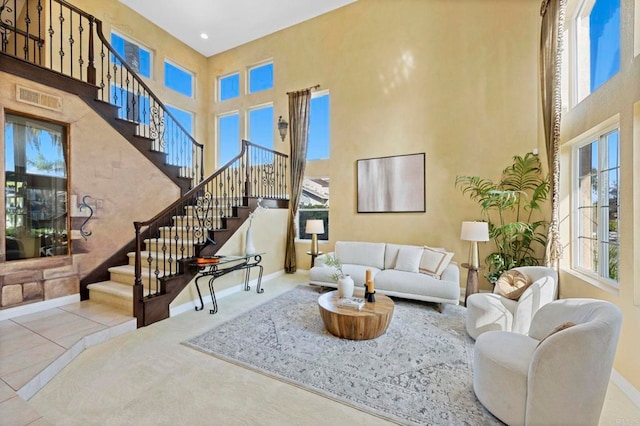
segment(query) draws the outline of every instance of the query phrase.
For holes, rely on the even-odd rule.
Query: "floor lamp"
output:
[[[469,263],[462,264],[462,266],[468,269],[467,282],[465,296],[465,307],[468,296],[478,292],[478,272],[481,268],[479,264],[478,242],[482,241],[484,242],[489,241],[489,231],[487,222],[476,222],[466,221],[462,222],[461,233],[461,239],[464,241],[470,241],[471,243],[469,257]]]

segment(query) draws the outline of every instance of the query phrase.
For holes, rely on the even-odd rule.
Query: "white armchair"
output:
[[[554,301],[539,309],[533,319],[528,335],[499,331],[486,332],[478,337],[474,349],[473,389],[478,399],[489,411],[506,424],[531,426],[542,425],[598,425],[610,376],[622,322],[621,309],[609,302],[592,299],[564,299]],[[552,334],[557,327],[568,323],[576,324]]]
[[[522,334],[527,334],[533,317],[538,309],[557,298],[557,272],[551,268],[540,266],[529,266],[514,268],[531,278],[532,283],[525,291],[518,300],[512,300],[504,297],[497,293],[497,289],[494,289],[494,293],[478,293],[468,296],[466,303],[467,308],[466,325],[468,334],[475,339],[481,334],[487,331],[510,331]]]

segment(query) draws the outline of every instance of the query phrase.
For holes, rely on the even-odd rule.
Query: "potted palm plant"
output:
[[[548,198],[550,187],[549,177],[543,175],[541,164],[537,154],[527,153],[524,157],[514,156],[512,165],[504,169],[499,182],[477,176],[456,176],[455,186],[480,205],[482,217],[488,222],[490,237],[495,245],[495,251],[488,255],[486,261],[488,268],[487,279],[493,284],[504,271],[520,266],[539,265],[543,261],[536,255],[546,247],[548,221],[543,218],[541,206]]]

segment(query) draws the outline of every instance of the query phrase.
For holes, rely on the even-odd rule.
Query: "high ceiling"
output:
[[[164,29],[175,37],[207,57],[224,51],[312,18],[348,4],[357,0],[191,0],[179,2],[172,0],[119,0],[121,2]],[[202,32],[208,35],[208,40],[201,37]]]

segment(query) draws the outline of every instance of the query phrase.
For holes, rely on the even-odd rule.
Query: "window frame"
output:
[[[65,253],[57,254],[48,251],[42,252],[44,246],[41,246],[39,256],[28,257],[12,259],[7,259],[6,241],[8,236],[7,233],[8,229],[6,225],[7,217],[6,206],[4,216],[5,224],[5,228],[3,236],[5,247],[5,251],[3,257],[3,263],[12,262],[15,260],[44,261],[55,258],[55,259],[68,258],[72,255],[72,236],[71,217],[72,211],[71,196],[70,145],[70,125],[67,123],[44,117],[27,114],[23,112],[15,111],[6,109],[4,113],[5,120],[2,126],[6,126],[8,116],[13,116],[25,121],[25,127],[30,121],[36,124],[43,123],[43,129],[49,126],[61,128],[62,134],[62,142],[64,145],[63,158],[65,158],[65,185],[64,192],[65,198],[64,202],[66,210],[65,219],[65,225],[66,241],[65,245],[66,249]],[[5,193],[7,185],[7,173],[6,166],[7,156],[6,151],[7,145],[5,140],[3,140],[3,167],[5,170]],[[40,180],[48,176],[30,173],[25,171],[24,176],[30,175],[32,180]],[[30,209],[30,204],[25,199],[23,208]],[[43,189],[38,187],[31,186],[26,189],[31,190]],[[55,179],[62,179],[59,177],[49,176]],[[27,200],[30,196],[26,194],[24,196]],[[8,201],[5,196],[5,206]],[[6,139],[6,132],[2,135]],[[57,201],[58,194],[55,195]],[[13,173],[16,174],[15,168]]]
[[[233,116],[238,116],[238,134],[239,138],[238,143],[238,149],[241,149],[242,130],[241,125],[241,115],[239,110],[233,110],[222,113],[216,115],[216,120],[215,124],[216,128],[215,136],[216,140],[216,149],[217,157],[216,155],[217,168],[221,167],[229,161],[228,159],[224,164],[221,160],[222,149],[220,133],[221,131],[220,120],[226,117]]]
[[[196,73],[186,68],[167,58],[166,57],[163,63],[164,79],[164,86],[169,89],[173,91],[190,99],[195,99],[196,87]],[[191,94],[189,95],[182,92],[174,88],[167,85],[167,64],[186,74],[190,76],[191,80],[190,88]]]
[[[246,84],[245,93],[248,95],[252,95],[274,89],[275,83],[275,67],[273,59],[269,59],[256,64],[251,65],[247,67],[246,72],[246,76],[245,80]],[[267,88],[251,92],[251,72],[256,69],[263,67],[271,64],[272,69],[272,73],[271,86]]]
[[[245,130],[244,134],[246,139],[252,142],[269,149],[273,150],[275,147],[275,136],[274,134],[276,129],[275,126],[275,108],[273,102],[268,102],[262,104],[256,105],[246,108],[245,115]],[[271,108],[272,116],[270,121],[271,127],[271,144],[268,146],[264,145],[257,141],[251,139],[251,112],[260,110],[268,108]]]
[[[566,56],[563,52],[563,72],[568,80],[563,82],[563,86],[567,86],[569,98],[568,109],[573,108],[621,72],[622,65],[621,58],[616,72],[591,91],[591,41],[589,31],[589,18],[595,4],[598,0],[578,0],[567,11],[567,17],[563,34]],[[620,32],[618,40],[618,47],[622,51],[622,35]],[[622,4],[619,4],[620,25],[622,26]],[[589,78],[583,79],[584,74]],[[582,54],[586,48],[586,54]],[[587,24],[582,23],[586,20]]]
[[[597,271],[582,265],[580,261],[581,252],[580,239],[582,235],[580,231],[580,187],[579,183],[580,165],[579,153],[580,149],[595,142],[598,142],[598,168],[595,173],[599,176],[606,170],[612,170],[608,167],[603,169],[603,157],[600,153],[607,151],[609,142],[605,139],[613,132],[618,131],[618,160],[617,164],[618,174],[617,188],[618,192],[617,206],[620,210],[621,180],[621,166],[620,149],[622,145],[619,119],[617,116],[604,122],[582,135],[571,147],[571,162],[572,166],[571,181],[572,188],[571,202],[572,206],[571,211],[572,224],[571,229],[571,240],[572,246],[571,269],[590,278],[589,282],[595,285],[618,290],[620,286],[620,275],[616,280],[604,275],[604,267]],[[610,244],[603,239],[604,232],[609,232],[608,221],[599,221],[596,230],[596,243],[598,247],[598,264],[603,264],[604,260],[608,260],[608,251],[603,250],[599,247],[604,243]],[[601,180],[597,179],[597,196],[598,200],[597,213],[598,217],[602,216],[602,211],[609,208],[601,203],[602,196]],[[620,271],[620,221],[618,217],[618,275]]]
[[[216,89],[217,89],[216,100],[218,102],[224,102],[232,100],[241,97],[241,74],[238,70],[233,72],[217,76],[217,80]],[[222,100],[222,80],[236,75],[238,76],[238,90],[237,95]]]
[[[300,222],[300,211],[327,211],[327,219],[325,225],[325,233],[321,235],[327,235],[326,238],[322,238],[320,234],[318,237],[318,243],[327,243],[330,239],[330,194],[331,178],[327,175],[322,176],[305,176],[303,180],[304,184],[304,180],[325,179],[329,182],[329,196],[326,208],[310,209],[301,208],[299,202],[297,211],[296,212],[296,223],[298,230],[295,240],[299,242],[306,242],[311,241],[311,239],[301,238],[300,235],[305,234],[303,226]],[[300,201],[302,200],[302,197],[300,197]]]
[[[146,51],[149,55],[149,76],[144,75],[138,70],[138,74],[143,78],[150,80],[154,80],[154,70],[155,54],[153,50],[139,41],[135,40],[121,32],[115,29],[111,29],[111,34],[115,34],[119,37],[128,42],[136,45],[140,49]],[[111,36],[108,43],[112,44]],[[126,55],[121,55],[126,61]],[[116,47],[112,46],[114,49]]]
[[[307,150],[307,156],[306,161],[320,161],[327,160],[331,158],[331,97],[330,92],[327,88],[326,90],[318,91],[312,93],[310,103],[310,118],[313,112],[312,110],[311,103],[314,99],[326,96],[328,97],[328,131],[327,149],[328,153],[326,158],[315,158],[313,159],[309,158],[309,150]],[[311,132],[311,121],[309,131]]]

